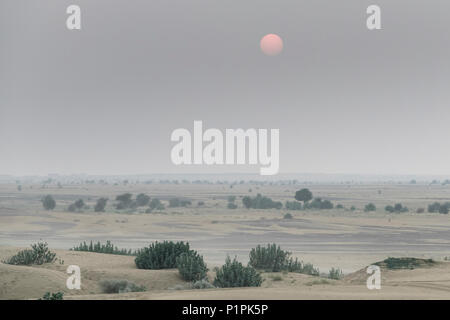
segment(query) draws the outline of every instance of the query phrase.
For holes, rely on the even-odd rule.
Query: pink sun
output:
[[[270,56],[274,56],[279,54],[282,51],[283,47],[283,41],[278,35],[274,34],[267,34],[261,39],[260,44],[261,49],[263,53]]]

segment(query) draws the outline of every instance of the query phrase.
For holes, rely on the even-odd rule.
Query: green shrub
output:
[[[197,281],[206,278],[208,270],[206,264],[203,259],[203,257],[193,250],[187,253],[182,253],[176,260],[177,267],[182,278],[187,281]]]
[[[98,199],[94,208],[94,211],[97,212],[104,212],[105,210],[106,205],[108,200],[108,198],[102,198]]]
[[[285,206],[286,209],[289,210],[302,210],[302,204],[300,202],[294,201],[286,201]]]
[[[375,265],[382,266],[384,266],[389,269],[414,269],[420,267],[426,267],[434,264],[436,262],[435,261],[431,259],[427,259],[413,258],[409,257],[399,258],[390,257],[380,262],[375,263]]]
[[[376,206],[372,203],[370,203],[366,205],[364,209],[365,212],[369,212],[376,211]]]
[[[141,193],[136,198],[136,206],[138,206],[139,207],[148,205],[150,201],[150,197],[148,195]]]
[[[137,251],[137,255],[135,261],[137,268],[142,269],[168,269],[176,267],[176,259],[183,253],[189,253],[189,243],[179,242],[175,243],[171,241],[165,241],[163,242],[157,242],[153,243],[148,247],[141,249]]]
[[[247,196],[243,197],[242,201],[244,206],[248,209],[252,208],[255,209],[281,209],[283,205],[282,203],[278,201],[274,201],[271,199],[260,194],[257,194],[257,196],[252,198],[252,197]]]
[[[214,286],[223,288],[232,287],[257,287],[261,286],[262,279],[259,273],[253,268],[249,266],[245,267],[239,262],[235,258],[232,262],[229,256],[226,259],[225,263],[222,267],[218,269],[214,282],[213,281]]]
[[[292,214],[288,213],[286,213],[283,217],[283,219],[293,219],[293,218]]]
[[[259,245],[251,250],[249,256],[249,266],[250,266],[256,269],[263,270],[267,272],[277,272],[284,271],[300,273],[317,276],[319,275],[319,270],[309,263],[304,263],[291,257],[291,252],[285,251],[275,244],[268,244],[266,248]]]
[[[308,202],[304,204],[304,208],[307,209],[318,209],[320,210],[333,209],[334,205],[328,200],[323,200],[320,198],[315,198],[310,202]]]
[[[194,281],[196,282],[192,283],[192,289],[209,289],[214,288],[216,287],[207,280],[205,279],[201,279],[203,280]]]
[[[48,244],[45,242],[40,242],[31,245],[31,249],[27,249],[20,251],[15,255],[6,260],[4,263],[14,265],[30,265],[34,264],[37,265],[41,265],[45,263],[53,263],[56,259],[56,254],[52,252],[48,249]]]
[[[227,204],[227,208],[230,209],[237,209],[238,206],[234,203],[232,202],[230,202]]]
[[[329,272],[328,277],[328,278],[337,280],[342,279],[343,275],[343,273],[341,269],[333,267]]]
[[[249,266],[261,270],[268,272],[279,272],[285,270],[290,254],[290,252],[285,251],[275,244],[268,244],[267,247],[263,247],[259,244],[256,248],[252,248],[249,255]]]
[[[171,198],[173,199],[169,199],[169,207],[173,208],[180,207],[186,207],[192,204],[190,200],[185,200],[177,198]]]
[[[99,283],[102,292],[107,294],[116,293],[137,292],[142,292],[146,290],[147,289],[143,286],[136,285],[136,284],[127,280],[104,280]]]
[[[58,292],[54,293],[46,292],[42,298],[38,299],[39,300],[63,300],[64,293],[62,292]]]
[[[135,255],[137,254],[130,249],[129,250],[125,249],[120,249],[112,244],[111,241],[107,240],[105,245],[100,242],[94,243],[91,240],[89,246],[86,242],[80,243],[80,245],[75,247],[69,250],[76,251],[92,252],[108,254],[125,255]]]
[[[56,203],[54,199],[51,195],[46,195],[42,200],[42,202],[44,209],[48,210],[52,210],[56,207]]]

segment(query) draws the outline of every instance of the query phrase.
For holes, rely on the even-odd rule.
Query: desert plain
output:
[[[64,292],[65,299],[450,299],[450,214],[427,213],[427,206],[432,203],[450,201],[450,185],[443,184],[382,182],[360,183],[195,183],[137,182],[122,183],[22,183],[19,189],[17,183],[0,183],[0,262],[38,241],[45,241],[57,255],[57,261],[51,264],[19,266],[0,263],[0,299],[38,299],[48,292]],[[249,288],[231,288],[193,289],[181,278],[176,269],[162,270],[137,270],[133,256],[127,256],[75,251],[69,250],[81,242],[109,240],[119,248],[140,249],[155,241],[186,241],[203,256],[209,268],[208,277],[212,282],[215,267],[220,267],[228,255],[246,264],[251,249],[260,244],[274,243],[291,252],[293,256],[320,269],[322,277],[289,272],[261,274],[264,280],[261,287]],[[335,208],[327,210],[247,209],[242,204],[242,196],[254,196],[259,193],[276,201],[294,201],[295,192],[302,188],[309,188],[315,197],[330,200]],[[366,267],[389,257],[411,257],[436,261],[433,265],[410,269],[393,270],[381,268],[381,290],[368,290]],[[117,210],[114,205],[116,195],[131,193],[134,197],[141,193],[162,200],[166,209],[146,213],[146,208],[131,210]],[[98,282],[110,279],[124,279],[145,287],[146,291],[115,294],[103,294]],[[68,265],[78,265],[81,270],[82,285],[80,290],[69,290],[66,286]],[[82,199],[88,207],[80,212],[68,212],[67,207],[78,199]],[[52,195],[56,202],[55,210],[44,210],[41,200],[46,195]],[[171,198],[188,199],[191,204],[185,207],[169,207],[168,202]],[[389,213],[383,208],[397,203],[409,208],[409,212]],[[94,212],[93,207],[100,196],[109,199],[104,212]],[[340,280],[329,279],[325,276],[332,267],[341,269],[344,275]],[[229,196],[236,196],[237,209],[227,208]],[[376,211],[365,212],[364,208],[369,202],[376,205]],[[287,220],[286,213],[290,213],[292,217]]]

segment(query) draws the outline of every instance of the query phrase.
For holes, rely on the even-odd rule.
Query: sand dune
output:
[[[56,250],[58,259],[55,263],[38,266],[13,266],[0,263],[0,299],[33,299],[41,297],[44,293],[61,291],[65,293],[65,299],[450,299],[450,262],[438,262],[432,267],[420,268],[412,270],[387,270],[382,267],[382,290],[367,290],[365,283],[367,276],[364,269],[347,275],[341,280],[333,280],[294,273],[263,273],[264,281],[262,287],[258,288],[211,289],[201,290],[183,289],[175,291],[174,287],[188,288],[188,283],[181,279],[177,270],[140,270],[136,268],[132,257],[126,256]],[[102,294],[98,282],[106,279],[125,279],[146,287],[147,292],[116,294]],[[82,290],[69,290],[65,287],[67,266],[72,264],[80,266],[82,277]],[[0,258],[4,259],[19,250],[19,248],[0,247]],[[213,278],[212,272],[208,275]],[[276,274],[281,280],[274,277]]]

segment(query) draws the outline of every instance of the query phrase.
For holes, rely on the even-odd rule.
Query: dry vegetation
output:
[[[384,184],[282,185],[228,184],[106,183],[63,183],[31,184],[21,183],[19,188],[13,184],[0,184],[0,260],[3,261],[41,239],[47,241],[51,250],[56,252],[56,262],[41,265],[19,266],[0,263],[0,299],[17,299],[40,298],[47,292],[64,292],[64,299],[223,299],[230,298],[243,299],[378,298],[437,298],[450,299],[450,262],[444,261],[450,254],[450,215],[417,210],[436,202],[445,203],[449,200],[450,185],[406,184]],[[203,256],[209,268],[208,279],[212,283],[215,276],[215,268],[222,265],[227,255],[235,256],[246,265],[251,248],[275,242],[292,253],[292,257],[314,265],[320,269],[321,277],[290,272],[262,273],[263,282],[260,288],[195,289],[189,282],[183,280],[176,269],[158,270],[144,270],[136,268],[133,255],[120,255],[68,250],[85,241],[89,244],[91,240],[105,242],[110,239],[119,252],[124,249],[128,253],[147,246],[152,242],[165,240],[186,241]],[[248,209],[243,206],[242,196],[254,197],[259,193],[278,202],[294,201],[295,192],[304,187],[309,188],[315,196],[333,203],[334,209],[322,210],[313,208],[305,210],[269,209]],[[382,264],[382,291],[369,291],[365,285],[365,267],[389,257],[414,257],[435,260],[436,264],[404,269],[391,269]],[[144,194],[164,205],[148,211],[149,205],[117,209],[116,196],[130,192],[133,200],[140,194]],[[101,282],[110,280],[125,281],[147,291],[103,294]],[[82,274],[82,290],[69,290],[65,287],[67,265],[80,265]],[[341,268],[345,276],[341,280],[326,279],[325,275],[332,268]],[[41,199],[51,194],[56,203],[54,210],[44,210]],[[385,212],[384,207],[402,202],[409,212]],[[109,198],[103,210],[95,210],[99,198]],[[364,211],[368,203],[375,204],[376,211]],[[84,201],[74,210],[67,209],[80,199]]]

